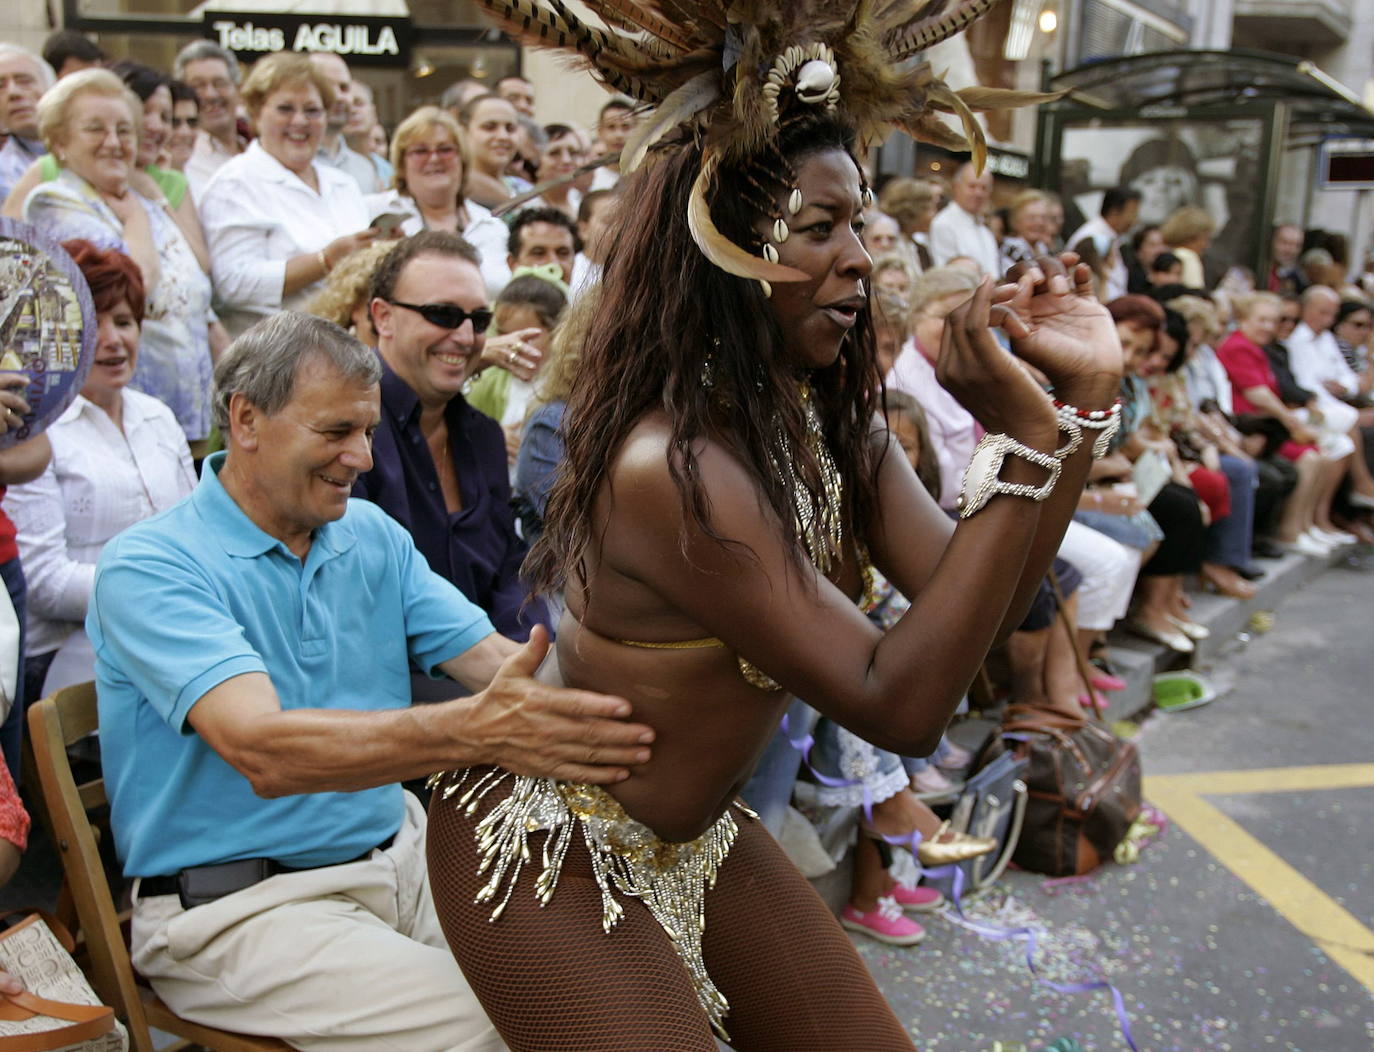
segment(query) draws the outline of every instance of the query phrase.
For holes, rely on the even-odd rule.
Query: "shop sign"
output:
[[[203,34],[248,64],[266,54],[286,50],[304,53],[331,52],[345,57],[349,63],[406,67],[410,61],[411,23],[408,18],[384,18],[302,13],[288,14],[207,10],[203,14]]]

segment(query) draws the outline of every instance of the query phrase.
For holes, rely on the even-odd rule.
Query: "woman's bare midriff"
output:
[[[567,612],[558,628],[557,649],[559,673],[565,685],[623,697],[633,706],[633,720],[649,724],[656,732],[650,762],[634,768],[630,778],[608,789],[630,815],[667,840],[690,840],[703,833],[737,796],[776,727],[787,698],[783,691],[763,692],[742,679],[734,651],[717,646],[694,649],[651,649],[631,646],[596,633]]]

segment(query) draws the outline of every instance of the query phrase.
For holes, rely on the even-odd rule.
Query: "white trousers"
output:
[[[1085,525],[1071,520],[1058,552],[1059,556],[1074,566],[1083,577],[1078,592],[1078,627],[1085,630],[1107,630],[1126,613],[1141,563],[1139,552]]]
[[[218,1028],[279,1038],[302,1051],[502,1052],[506,1049],[465,980],[448,947],[438,923],[428,881],[425,851],[426,815],[417,798],[406,793],[407,814],[392,846],[355,863],[279,875],[192,910],[184,910],[175,894],[136,900],[132,926],[132,954],[134,966],[174,1012],[188,1019]]]

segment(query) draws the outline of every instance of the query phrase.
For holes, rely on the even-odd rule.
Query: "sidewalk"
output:
[[[1148,718],[1137,739],[1146,776],[1145,798],[1171,813],[1168,828],[1132,865],[1108,865],[1075,882],[1056,886],[1039,874],[1010,870],[993,893],[969,909],[1004,927],[1038,928],[1036,966],[1056,982],[1104,977],[1120,989],[1141,1052],[1251,1052],[1267,1048],[1323,1052],[1368,1052],[1374,1041],[1374,890],[1368,847],[1374,832],[1374,722],[1369,718],[1374,656],[1369,626],[1374,620],[1374,549],[1365,548],[1330,562],[1284,560],[1268,578],[1257,605],[1207,599],[1193,609],[1213,627],[1215,649],[1206,649],[1207,674],[1233,688],[1206,708]],[[1091,1052],[1126,1049],[1108,993],[1059,994],[1036,982],[1026,967],[1024,940],[991,941],[959,927],[944,915],[922,915],[928,937],[918,947],[894,948],[856,937],[856,947],[922,1052],[1034,1051],[1070,1034]],[[1237,635],[1252,610],[1278,607],[1275,627],[1240,650]],[[1140,709],[1121,704],[1113,718],[1140,714]],[[1132,640],[1121,645],[1147,653],[1150,649]]]
[[[1111,706],[1102,714],[1108,723],[1123,720],[1139,720],[1153,707],[1152,680],[1157,673],[1187,668],[1206,675],[1220,692],[1228,688],[1226,671],[1219,666],[1219,661],[1247,643],[1256,634],[1251,628],[1251,617],[1257,613],[1275,611],[1287,596],[1333,566],[1364,558],[1368,550],[1354,545],[1339,549],[1325,560],[1291,553],[1278,560],[1256,560],[1256,564],[1267,573],[1257,582],[1255,598],[1244,602],[1205,592],[1191,591],[1191,619],[1209,628],[1211,637],[1198,643],[1192,655],[1183,655],[1117,628],[1109,636],[1110,660],[1120,676],[1127,681],[1127,689],[1107,695]]]

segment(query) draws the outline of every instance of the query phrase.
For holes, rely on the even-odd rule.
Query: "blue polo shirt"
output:
[[[189,867],[263,856],[294,866],[311,866],[352,859],[398,831],[403,815],[403,791],[397,783],[355,792],[326,792],[265,799],[194,732],[186,717],[198,700],[218,684],[244,673],[265,672],[272,680],[283,708],[385,710],[409,705],[409,658],[428,673],[493,632],[486,614],[430,569],[405,531],[377,507],[352,499],[343,518],[318,528],[304,562],[250,520],[219,482],[223,453],[208,458],[198,489],[174,507],[123,532],[105,547],[98,564],[86,625],[95,653],[103,763],[116,845],[128,876],[165,875]]]

